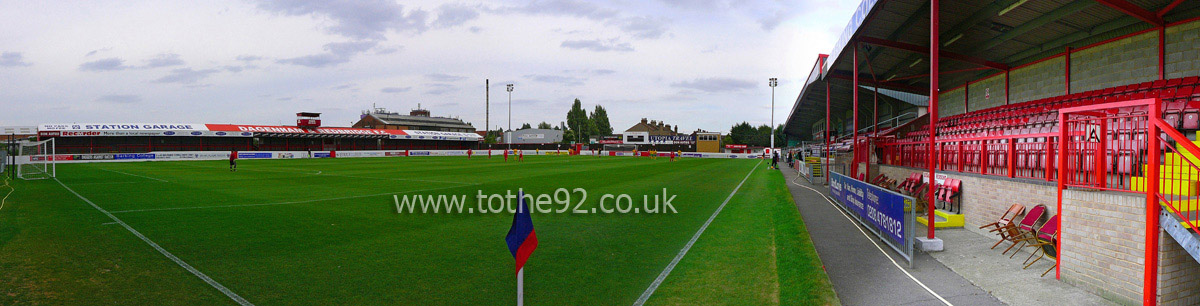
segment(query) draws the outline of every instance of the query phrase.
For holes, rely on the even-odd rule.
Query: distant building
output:
[[[696,152],[700,152],[717,153],[721,151],[721,134],[718,132],[709,132],[699,129],[691,134],[695,140],[696,146]]]
[[[628,129],[622,135],[622,142],[626,144],[694,144],[695,138],[691,135],[679,134],[677,125],[673,130],[671,125],[658,121],[642,118],[641,121]]]
[[[470,133],[476,133],[476,129],[471,125],[457,118],[443,117],[435,117],[431,116],[429,111],[418,107],[418,109],[413,110],[407,115],[403,115],[393,112],[389,112],[385,109],[381,108],[376,108],[372,110],[363,112],[359,121],[352,126],[353,128],[376,129],[412,130],[453,132]]]
[[[563,130],[543,129],[522,129],[524,130],[506,131],[504,137],[505,143],[522,144],[538,144],[559,143],[563,141]]]
[[[38,136],[38,126],[4,126],[0,128],[0,141],[17,140],[23,140],[33,138]]]

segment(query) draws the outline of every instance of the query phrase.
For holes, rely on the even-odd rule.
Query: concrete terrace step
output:
[[[1161,178],[1159,184],[1159,192],[1173,195],[1192,196],[1200,195],[1200,181],[1172,179],[1168,178]],[[1146,190],[1146,179],[1143,177],[1130,177],[1130,186],[1132,191],[1145,192]]]
[[[950,213],[939,209],[934,211],[935,217],[934,224],[936,228],[960,228],[964,227],[965,219],[963,215]],[[923,225],[928,226],[928,222],[926,216],[917,216],[916,221]]]

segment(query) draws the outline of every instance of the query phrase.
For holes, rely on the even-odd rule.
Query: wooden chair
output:
[[[1016,249],[1010,257],[1011,259],[1021,249],[1026,245],[1037,244],[1034,226],[1041,220],[1047,210],[1045,205],[1037,205],[1028,211],[1019,223],[1010,223],[1006,228],[1008,235],[1007,240],[1014,244],[1010,246],[1001,254],[1005,254],[1010,250]],[[1047,227],[1044,223],[1041,227]]]
[[[1023,213],[1025,208],[1020,204],[1014,204],[995,222],[978,227],[981,229],[989,228],[989,232],[996,232],[1001,231],[1012,222],[1012,220]],[[993,249],[1000,244],[999,242],[991,248]],[[1004,238],[1003,233],[1001,233],[1001,237]],[[1000,242],[1004,242],[1003,238]]]

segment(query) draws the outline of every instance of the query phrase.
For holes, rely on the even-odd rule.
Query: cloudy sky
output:
[[[85,122],[162,122],[264,124],[292,124],[295,111],[321,111],[326,126],[347,126],[373,105],[403,112],[421,105],[435,115],[459,117],[482,129],[484,122],[485,79],[491,79],[491,127],[506,125],[508,96],[503,84],[516,84],[512,97],[513,124],[563,121],[572,101],[578,97],[589,111],[597,103],[607,108],[614,128],[621,131],[645,117],[680,126],[681,131],[698,129],[726,131],[734,122],[769,123],[771,91],[766,79],[778,76],[776,119],[782,124],[817,54],[829,52],[858,1],[648,0],[579,1],[575,0],[462,1],[322,0],[259,1],[0,1],[0,107],[0,126]]]

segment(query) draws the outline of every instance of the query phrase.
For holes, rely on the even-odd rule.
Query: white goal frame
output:
[[[46,140],[29,143],[18,143],[17,169],[16,173],[18,178],[28,180],[52,178],[56,177],[56,165],[55,158],[56,150],[54,137]]]
[[[637,145],[631,144],[603,144],[603,151],[614,152],[629,151],[633,151],[637,150]]]

